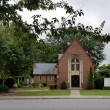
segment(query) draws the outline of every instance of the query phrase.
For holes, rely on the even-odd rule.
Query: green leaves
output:
[[[33,68],[32,69],[34,58],[34,52],[33,54],[34,45],[32,41],[30,41],[32,40],[27,38],[30,36],[22,32],[22,29],[17,29],[19,28],[15,29],[17,28],[13,25],[12,25],[9,27],[3,26],[5,27],[1,28],[0,33],[0,60],[1,64],[0,67],[0,71],[4,71],[4,73],[12,76],[16,76],[25,74],[29,75]]]
[[[71,6],[66,2],[62,1],[55,3],[54,3],[50,0],[21,0],[12,4],[8,2],[10,0],[8,0],[4,2],[4,0],[1,0],[0,14],[2,21],[3,19],[4,24],[9,24],[10,21],[12,21],[16,24],[15,25],[21,28],[23,32],[28,33],[26,32],[30,33],[30,31],[38,37],[41,33],[41,36],[43,33],[47,34],[49,33],[51,37],[53,36],[60,37],[62,33],[59,27],[62,28],[68,28],[66,27],[70,26],[72,27],[75,22],[75,18],[79,15],[81,16],[83,14],[82,10],[76,11],[74,10],[72,6]],[[32,17],[34,21],[33,20],[33,24],[30,24],[30,25],[23,21],[17,11],[22,11],[23,9],[24,7],[30,11],[37,10],[37,11],[42,10],[47,11],[52,10],[56,10],[56,8],[64,8],[67,14],[70,14],[71,18],[66,18],[65,21],[63,21],[60,23],[58,19],[55,17],[54,17],[50,20],[49,20],[46,18],[44,18],[40,15],[35,15]],[[56,23],[60,25],[56,27]],[[3,5],[2,3],[3,1]]]
[[[1,0],[0,3],[0,21],[1,19],[6,26],[7,23],[8,25],[10,21],[13,21],[17,27],[22,28],[22,30],[23,32],[31,34],[34,36],[33,39],[35,39],[35,35],[37,37],[38,37],[44,33],[47,35],[49,35],[51,37],[59,37],[57,38],[63,37],[64,34],[70,32],[70,29],[69,31],[65,31],[65,29],[67,29],[73,27],[80,29],[80,30],[77,31],[82,31],[82,34],[86,32],[87,33],[90,35],[92,34],[95,39],[102,39],[103,41],[108,43],[110,40],[110,34],[104,34],[104,35],[101,33],[102,29],[97,28],[93,29],[93,28],[89,26],[85,27],[79,26],[75,26],[75,21],[78,16],[83,16],[84,14],[82,10],[74,10],[73,7],[66,2],[62,1],[60,1],[56,3],[54,3],[50,0],[20,0],[12,4],[8,2],[10,0]],[[56,10],[58,8],[63,8],[68,16],[67,18],[66,18],[60,22],[59,21],[56,17],[54,17],[50,20],[47,19],[42,17],[41,15],[34,15],[33,18],[33,24],[28,24],[22,20],[20,15],[18,14],[18,10],[21,11],[23,11],[23,8],[25,8],[30,11],[36,10],[37,11],[42,10],[47,11],[52,10]],[[56,25],[57,22],[57,27]]]
[[[103,65],[96,67],[96,71],[95,75],[96,79],[98,76],[101,77],[106,78],[110,78],[110,64],[106,65]]]
[[[50,37],[50,40],[48,41],[51,45],[49,46],[53,46],[52,47],[57,49],[57,54],[58,54],[60,49],[63,48],[65,50],[67,49],[69,45],[75,37],[76,38],[77,38],[80,43],[84,49],[91,58],[96,65],[99,65],[101,61],[102,61],[106,58],[105,57],[103,52],[105,45],[102,41],[101,39],[97,39],[97,41],[94,37],[94,33],[90,32],[87,32],[85,29],[84,25],[79,24],[77,27],[69,27],[68,29],[62,28],[60,32],[60,35],[63,35],[58,38],[59,37]],[[87,27],[88,30],[92,30],[92,27]]]
[[[93,77],[92,67],[90,67],[90,69],[89,76],[86,88],[89,90],[94,88],[94,84]]]

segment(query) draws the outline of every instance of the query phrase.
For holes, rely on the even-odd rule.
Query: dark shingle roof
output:
[[[46,74],[57,74],[56,67],[55,68],[56,63],[36,63],[33,71],[33,75]]]

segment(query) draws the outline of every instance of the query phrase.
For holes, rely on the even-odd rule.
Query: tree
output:
[[[95,88],[98,89],[103,89],[104,85],[104,78],[110,78],[110,64],[106,65],[97,66],[96,69],[94,80],[95,84]]]
[[[85,88],[89,89],[93,89],[94,87],[93,75],[92,71],[92,67],[90,67],[90,71],[88,80],[87,85],[87,87]]]
[[[9,27],[5,26],[0,29],[0,70],[1,72],[11,76],[24,76],[24,77],[30,74],[33,68],[32,69],[34,58],[34,52],[33,54],[34,46],[33,41],[30,41],[32,40],[28,38],[30,37],[29,35],[24,33],[22,30],[22,29],[19,28],[14,25],[12,25]]]
[[[63,90],[67,89],[67,86],[65,81],[62,81],[60,85],[60,88]]]
[[[13,1],[11,0],[12,1],[10,2],[9,2],[10,0],[5,0],[7,1],[1,0],[0,3],[0,12],[1,20],[3,20],[4,24],[6,24],[10,22],[11,21],[12,21],[16,24],[15,25],[22,27],[23,31],[25,32],[29,32],[31,35],[30,31],[31,29],[31,32],[36,33],[37,38],[40,34],[45,33],[47,33],[48,30],[51,34],[52,35],[58,32],[59,28],[55,28],[55,23],[58,23],[59,22],[57,18],[55,17],[51,19],[53,20],[49,21],[48,19],[44,18],[40,15],[34,15],[33,18],[33,24],[30,25],[25,22],[22,21],[21,17],[18,13],[17,11],[20,10],[18,11],[23,11],[23,8],[25,8],[30,11],[37,10],[37,11],[39,10],[43,10],[47,11],[52,10],[56,10],[56,8],[64,8],[67,14],[74,15],[71,17],[71,21],[69,18],[68,20],[70,20],[74,25],[75,19],[79,14],[79,16],[83,15],[83,14],[82,10],[77,10],[75,11],[72,6],[69,6],[69,4],[63,1],[56,3],[54,3],[50,0],[20,0],[16,2],[12,3],[10,3]],[[61,27],[65,27],[64,20],[62,20]],[[69,21],[68,22],[67,24],[69,25]],[[41,19],[42,21],[40,24]],[[35,37],[34,35],[33,37]]]
[[[107,77],[107,78],[110,77],[110,64],[106,65],[98,66],[96,68],[96,74],[99,74],[100,76]]]
[[[70,35],[63,35],[65,36],[59,39],[57,38],[52,37],[54,38],[49,38],[51,39],[46,42],[52,45],[51,46],[55,48],[57,51],[56,51],[58,55],[60,49],[61,51],[62,47],[65,51],[66,50],[74,38],[77,38],[81,45],[91,58],[96,65],[96,66],[100,64],[100,62],[104,60],[105,58],[105,56],[103,52],[105,45],[102,41],[101,39],[96,39],[98,40],[94,39],[94,38],[93,36],[89,36],[83,35],[79,32],[78,31],[75,35],[73,31]]]
[[[35,48],[35,57],[36,55],[35,61],[37,62],[41,62],[52,63],[56,63],[58,58],[58,55],[57,48],[53,47],[55,46],[48,43],[44,42],[46,41],[41,40],[40,41],[36,43]]]
[[[6,24],[10,22],[11,21],[13,21],[15,24],[16,25],[22,28],[24,32],[31,34],[33,38],[39,37],[42,33],[44,33],[49,37],[64,37],[62,36],[66,33],[68,33],[71,31],[75,33],[76,31],[77,33],[77,28],[82,34],[85,33],[90,35],[92,34],[95,39],[101,39],[105,42],[106,42],[110,41],[110,35],[108,34],[103,35],[102,32],[101,34],[102,29],[98,28],[93,29],[92,26],[85,26],[81,24],[77,26],[75,26],[75,20],[77,16],[82,16],[83,14],[82,10],[74,10],[72,6],[71,6],[66,2],[62,1],[55,3],[54,3],[50,0],[19,0],[13,3],[11,3],[12,1],[12,0],[1,0],[0,3],[0,19],[3,20],[4,24]],[[46,18],[44,18],[40,15],[34,15],[33,18],[33,24],[27,24],[27,22],[23,22],[20,15],[19,16],[18,11],[23,11],[23,7],[24,8],[30,11],[36,10],[37,11],[42,10],[47,11],[51,10],[55,10],[58,8],[62,8],[67,12],[65,13],[70,15],[66,18],[62,17],[60,23],[59,20],[55,17],[50,20],[50,21]],[[56,27],[55,23],[59,24],[60,25]],[[30,31],[31,29],[31,33]],[[43,22],[40,22],[41,21]]]

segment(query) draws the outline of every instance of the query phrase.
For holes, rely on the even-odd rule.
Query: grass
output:
[[[24,87],[20,88],[16,88],[16,90],[41,90],[50,89],[47,87],[35,88],[31,87]]]
[[[48,91],[37,91],[25,92],[21,92],[14,95],[21,96],[57,96],[70,95],[71,93],[71,91],[67,90],[52,90],[54,91],[50,90]]]
[[[101,95],[106,96],[110,96],[110,90],[80,90],[80,94],[83,95],[99,95],[100,96]]]

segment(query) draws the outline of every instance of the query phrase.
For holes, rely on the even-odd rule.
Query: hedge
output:
[[[47,86],[47,83],[45,82],[40,83],[45,87]]]
[[[33,88],[38,88],[39,87],[39,83],[36,82],[32,84]]]
[[[4,85],[0,85],[0,92],[8,92],[9,89],[8,86]]]
[[[110,86],[106,86],[102,89],[106,90],[110,90]]]
[[[104,78],[100,76],[101,77],[96,78],[95,81],[95,88],[98,89],[103,89],[104,85]]]
[[[56,89],[56,84],[50,84],[49,86],[50,90],[52,90]]]

